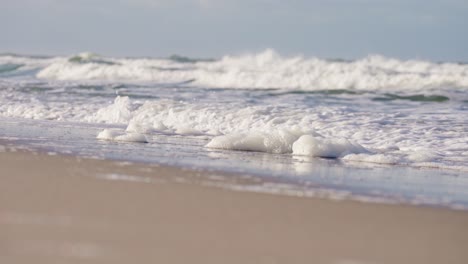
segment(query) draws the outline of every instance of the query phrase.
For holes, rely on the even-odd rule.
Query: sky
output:
[[[468,61],[468,0],[288,0],[0,0],[0,53],[10,52],[24,54],[67,55],[87,51],[109,56],[143,56],[162,57],[177,54],[194,57],[215,58],[228,54],[232,55],[257,52],[270,48],[284,55],[303,55],[309,57],[355,59],[374,54],[403,59],[424,59],[436,61]]]

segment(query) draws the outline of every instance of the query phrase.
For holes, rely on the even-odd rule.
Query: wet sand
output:
[[[461,263],[468,263],[468,212],[445,209],[398,205],[388,205],[294,197],[233,191],[199,184],[200,179],[220,173],[192,171],[178,168],[118,163],[111,161],[88,160],[65,156],[54,156],[18,151],[14,152],[0,152],[0,263],[115,263],[329,263],[333,264],[382,263]]]

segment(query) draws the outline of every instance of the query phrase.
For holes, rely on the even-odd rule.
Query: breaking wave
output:
[[[172,56],[167,59],[136,59],[106,58],[87,53],[82,54],[68,58],[57,58],[38,72],[37,77],[49,80],[87,80],[111,82],[138,82],[177,83],[193,80],[189,86],[209,88],[270,89],[282,89],[312,91],[322,90],[375,91],[407,91],[414,92],[444,90],[460,90],[468,87],[468,65],[459,63],[436,63],[418,60],[402,60],[375,55],[370,56],[354,61],[326,60],[317,58],[306,58],[301,56],[289,57],[283,57],[271,49],[260,53],[240,56],[225,56],[218,60],[197,60],[179,56]]]

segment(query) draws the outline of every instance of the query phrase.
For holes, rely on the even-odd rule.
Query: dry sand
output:
[[[368,204],[349,201],[337,201],[231,191],[192,183],[176,183],[173,178],[186,179],[200,178],[200,172],[183,170],[178,168],[135,165],[124,165],[110,161],[89,160],[63,156],[51,156],[26,152],[0,152],[0,263],[22,264],[84,263],[237,263],[328,263],[332,264],[385,263],[437,263],[468,264],[468,212],[445,209],[397,205]],[[201,177],[214,173],[204,172]]]

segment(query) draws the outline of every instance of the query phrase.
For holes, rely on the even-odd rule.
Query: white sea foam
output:
[[[353,153],[348,155],[343,158],[344,160],[353,161],[365,162],[383,164],[395,164],[402,163],[405,161],[400,159],[397,155],[385,154],[378,153],[378,154],[363,153],[359,153],[355,154]]]
[[[292,152],[292,146],[299,136],[300,132],[299,131],[277,130],[278,131],[266,132],[255,131],[250,133],[236,133],[215,137],[205,146],[211,148],[239,150],[263,152],[280,154]]]
[[[148,141],[145,135],[137,133],[121,133],[120,131],[108,129],[104,129],[104,130],[100,132],[97,136],[97,139],[113,141],[136,142],[139,143],[148,143]]]
[[[419,91],[427,91],[444,88],[448,89],[468,87],[468,65],[453,63],[435,63],[417,60],[399,60],[376,55],[371,56],[355,61],[333,61],[299,56],[287,58],[279,55],[270,49],[261,53],[241,56],[227,56],[215,61],[201,61],[193,63],[182,63],[175,61],[163,59],[131,59],[97,58],[93,56],[84,56],[77,61],[64,58],[55,60],[37,74],[39,78],[54,80],[86,80],[173,83],[193,80],[192,85],[203,87],[255,89],[274,88],[310,90],[339,89],[362,90]]]
[[[181,102],[166,100],[138,102],[118,97],[113,104],[105,107],[86,120],[111,123],[123,121],[115,118],[116,114],[124,112],[128,132],[143,133],[170,133],[182,135],[205,135],[210,140],[206,147],[213,148],[239,150],[324,157],[341,158],[347,161],[357,161],[375,163],[409,165],[427,167],[441,167],[468,170],[468,157],[464,154],[468,148],[462,115],[456,113],[452,116],[441,116],[441,121],[435,116],[425,117],[413,112],[385,113],[375,113],[365,110],[361,112],[350,111],[340,106],[310,109],[300,107],[244,106],[225,104],[205,104]],[[449,118],[452,123],[442,125]]]
[[[128,97],[123,97],[117,96],[113,104],[103,108],[99,109],[99,110],[94,117],[94,120],[99,121],[104,121],[108,123],[116,123],[114,124],[128,123],[132,116],[132,107]]]
[[[292,149],[294,154],[299,155],[321,157],[332,158],[336,158],[348,155],[349,154],[369,152],[365,148],[356,143],[353,143],[346,139],[341,138],[335,139],[336,138],[328,139],[319,137],[311,135],[302,135],[298,140],[294,142]]]
[[[415,111],[411,108],[406,111],[373,112],[366,108],[359,111],[340,106],[323,106],[311,108],[298,106],[242,105],[236,104],[184,102],[164,99],[143,101],[134,100],[124,97],[116,97],[114,102],[102,107],[92,104],[78,105],[40,102],[19,97],[21,102],[5,98],[0,105],[0,114],[4,116],[42,119],[66,120],[82,122],[98,122],[127,125],[127,132],[136,134],[159,133],[185,135],[201,135],[210,140],[206,147],[239,150],[258,151],[272,153],[292,153],[300,155],[338,157],[348,161],[355,161],[428,167],[450,168],[458,170],[468,170],[468,146],[465,114],[465,110],[447,112],[442,108],[441,113],[428,115]],[[122,134],[102,136],[109,140],[146,141],[144,139],[124,138]],[[305,136],[294,147],[295,143],[302,135],[321,135],[308,142]],[[369,151],[364,153],[357,145],[358,144]]]
[[[266,132],[234,133],[214,138],[205,146],[211,148],[239,150],[263,152],[280,154],[289,153],[296,155],[330,158],[337,158],[345,156],[349,154],[369,152],[365,148],[356,143],[352,143],[346,139],[324,138],[316,133],[301,135],[304,132],[296,131],[293,132],[285,130],[278,130],[280,131]]]

